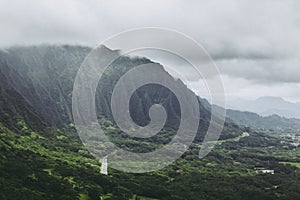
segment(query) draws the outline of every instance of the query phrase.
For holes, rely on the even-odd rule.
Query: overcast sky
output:
[[[0,0],[0,47],[6,47],[16,45],[48,43],[64,43],[88,45],[94,47],[109,36],[129,29],[152,26],[173,29],[189,35],[205,47],[216,63],[222,73],[226,92],[229,98],[240,97],[254,99],[260,96],[279,96],[291,101],[300,101],[300,1],[278,0],[271,0],[267,1],[259,0],[246,1],[242,0],[213,1],[185,0],[105,0],[61,0],[57,1],[53,0]]]

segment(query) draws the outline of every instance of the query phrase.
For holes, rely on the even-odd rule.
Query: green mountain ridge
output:
[[[294,139],[252,131],[247,134],[240,134],[246,130],[231,122],[226,123],[221,139],[207,157],[199,160],[198,153],[201,146],[201,142],[194,143],[182,157],[169,166],[163,169],[143,174],[134,174],[117,171],[108,167],[108,176],[101,174],[100,169],[101,163],[93,157],[84,147],[72,128],[64,128],[72,122],[69,106],[71,102],[72,81],[81,61],[88,52],[90,48],[69,46],[49,46],[45,45],[34,47],[20,47],[0,52],[0,185],[0,199],[7,200],[58,200],[62,199],[67,200],[151,200],[160,199],[164,200],[239,199],[298,199],[300,195],[298,188],[300,187],[300,168],[296,168],[300,160],[300,151],[294,144]],[[123,57],[115,62],[114,70],[108,70],[99,85],[100,89],[104,93],[98,93],[99,97],[104,105],[99,104],[98,115],[105,130],[120,147],[141,152],[155,149],[172,137],[175,131],[172,126],[178,117],[177,105],[169,111],[172,115],[170,121],[170,129],[164,129],[160,136],[149,141],[137,141],[123,134],[113,123],[109,114],[109,108],[106,104],[110,101],[105,94],[109,94],[117,78],[130,68],[138,64],[150,62],[146,59],[135,59]],[[136,107],[133,117],[137,123],[147,123],[147,107],[154,102],[165,103],[166,107],[176,104],[171,93],[167,90],[158,86],[147,86],[141,88],[135,93],[131,103],[136,106],[139,100],[141,105]],[[209,112],[201,103],[202,124],[208,123]],[[262,173],[263,169],[275,170],[275,174]],[[206,127],[201,127],[197,137],[201,136]],[[148,93],[150,97],[142,98]],[[73,61],[63,59],[71,59],[75,57]]]
[[[73,122],[72,117],[72,90],[76,74],[83,60],[87,55],[91,49],[87,47],[75,46],[53,46],[41,45],[43,46],[21,47],[10,48],[5,51],[0,52],[0,59],[2,62],[1,69],[9,84],[17,91],[48,121],[53,125],[59,127],[66,127]],[[148,109],[154,103],[162,103],[166,108],[169,117],[166,125],[176,129],[178,126],[180,118],[180,108],[177,100],[174,94],[167,89],[158,85],[153,84],[141,88],[135,92],[131,100],[130,112],[132,113],[133,120],[139,124],[144,125],[149,122]],[[116,83],[122,75],[135,66],[152,62],[148,59],[144,58],[133,58],[121,56],[107,69],[99,83],[96,95],[97,105],[97,113],[99,118],[103,116],[113,121],[111,114],[110,101],[111,94]],[[196,140],[201,141],[208,127],[210,117],[210,113],[199,102],[201,117],[198,134]],[[234,133],[240,134],[241,132],[238,127],[231,123],[226,123],[224,133],[220,136],[223,138],[236,136]],[[118,53],[105,47],[107,53]],[[185,85],[180,80],[176,81],[173,83]],[[162,67],[162,73],[169,75]]]

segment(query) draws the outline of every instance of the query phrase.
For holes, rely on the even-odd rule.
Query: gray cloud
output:
[[[300,83],[300,60],[296,58],[290,59],[278,59],[280,60],[274,59],[235,59],[216,61],[222,73],[237,78],[241,77],[251,81],[269,85],[273,84],[290,83]]]
[[[247,1],[239,0],[217,1],[205,1],[193,0],[189,1],[177,0],[133,0],[129,1],[115,0],[106,1],[102,0],[47,0],[43,1],[35,0],[20,1],[14,0],[1,0],[0,5],[0,46],[5,47],[13,45],[48,43],[68,43],[95,46],[108,37],[121,31],[134,28],[151,26],[168,28],[177,30],[190,36],[205,47],[221,69],[221,72],[234,82],[245,80],[251,88],[255,82],[257,87],[285,83],[293,84],[300,83],[299,59],[300,55],[300,2],[296,0],[277,1],[269,0],[259,0]],[[191,81],[197,81],[191,76]]]

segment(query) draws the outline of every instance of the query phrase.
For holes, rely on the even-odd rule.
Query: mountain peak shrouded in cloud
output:
[[[0,54],[0,60],[3,64],[0,69],[10,86],[23,96],[34,109],[38,110],[45,119],[51,124],[57,127],[67,127],[74,122],[72,114],[72,96],[75,77],[78,70],[91,49],[87,47],[66,45],[61,46],[53,45],[42,45],[39,50],[39,46],[23,47],[9,49],[7,54]],[[178,129],[180,123],[182,112],[180,103],[176,94],[170,89],[165,86],[151,82],[137,88],[129,100],[131,117],[138,124],[144,126],[148,124],[151,119],[149,115],[149,110],[153,104],[160,104],[164,106],[168,117],[166,118],[165,128]],[[123,75],[135,67],[153,62],[147,58],[143,57],[138,57],[120,56],[109,65],[101,77],[95,94],[96,104],[96,112],[99,119],[105,118],[112,121],[114,120],[112,113],[111,102],[111,96],[117,83]],[[136,76],[142,80],[147,79],[150,75],[155,77],[158,74],[163,75],[165,79],[169,79],[174,86],[179,90],[183,98],[196,97],[195,93],[187,87],[181,79],[177,79],[167,72],[163,66],[157,63],[154,68],[156,73],[149,73],[143,72]],[[199,106],[200,118],[196,118],[201,126],[196,129],[197,133],[194,141],[202,141],[209,126],[210,122],[211,114],[200,101],[194,100]],[[230,137],[242,131],[238,126],[234,126],[233,123],[226,121],[221,138]],[[111,54],[119,53],[119,50],[112,50],[105,46],[102,46],[98,49],[101,54],[97,59],[103,59],[110,58]],[[196,116],[199,114],[193,106],[187,113],[191,116]],[[122,91],[127,92],[126,85],[122,85]],[[227,126],[236,132],[232,133],[227,131]],[[133,86],[137,83],[133,81],[128,82]],[[93,56],[100,54],[89,54]]]
[[[56,44],[80,44],[95,47],[109,37],[123,31],[143,27],[161,27],[179,31],[191,37],[205,48],[214,60],[221,72],[228,97],[235,96],[253,99],[260,96],[268,95],[285,97],[296,101],[300,101],[300,76],[299,64],[300,42],[299,36],[300,28],[300,1],[246,1],[230,0],[225,2],[215,1],[192,1],[187,2],[177,0],[155,1],[144,0],[122,1],[74,1],[70,0],[54,1],[38,1],[30,0],[25,2],[13,0],[0,2],[0,17],[1,37],[0,46],[5,47],[16,45],[28,45],[45,43]],[[193,80],[188,80],[192,84],[196,82]]]
[[[192,0],[188,1],[178,0],[87,0],[0,0],[0,195],[0,200],[128,200],[229,199],[233,200],[248,199],[271,199],[277,200],[300,199],[300,22],[300,1],[294,0],[277,1],[265,0],[242,1],[238,0]]]

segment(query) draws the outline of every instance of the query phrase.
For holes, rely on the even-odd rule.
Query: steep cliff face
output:
[[[16,47],[0,52],[1,70],[10,85],[17,91],[39,112],[53,125],[60,127],[68,126],[72,121],[72,115],[71,106],[73,84],[78,70],[81,64],[91,49],[87,47],[75,46],[35,46],[33,47]],[[130,113],[134,121],[140,125],[146,125],[149,121],[149,109],[153,104],[158,103],[162,104],[166,109],[168,116],[166,127],[177,129],[180,121],[180,107],[177,98],[168,88],[155,84],[149,84],[139,88],[132,97],[130,103]],[[150,59],[142,58],[133,58],[121,56],[111,64],[104,74],[99,82],[96,97],[96,104],[98,117],[104,116],[112,121],[110,104],[112,92],[117,81],[129,70],[138,65],[151,63]],[[202,138],[208,127],[210,116],[210,112],[202,106],[199,100],[201,117],[198,138]],[[233,132],[240,132],[238,128],[229,124],[225,124],[230,128],[226,131],[230,134]],[[181,81],[174,79],[174,84],[178,84],[188,90]],[[164,70],[162,66],[160,72],[166,76],[171,76]],[[107,53],[117,53],[107,48],[106,49]]]
[[[81,63],[89,51],[89,48],[84,47],[58,46],[48,46],[31,47],[16,47],[0,52],[1,70],[5,76],[9,84],[17,91],[37,110],[52,124],[55,125],[60,126],[71,122],[72,117],[70,108],[71,102],[71,95],[73,83],[76,73]]]
[[[40,114],[38,114],[32,106],[30,106],[20,94],[8,85],[4,76],[0,70],[0,123],[10,130],[17,132],[23,132],[30,131],[26,129],[34,130],[42,133],[46,128],[50,126],[43,118]]]

